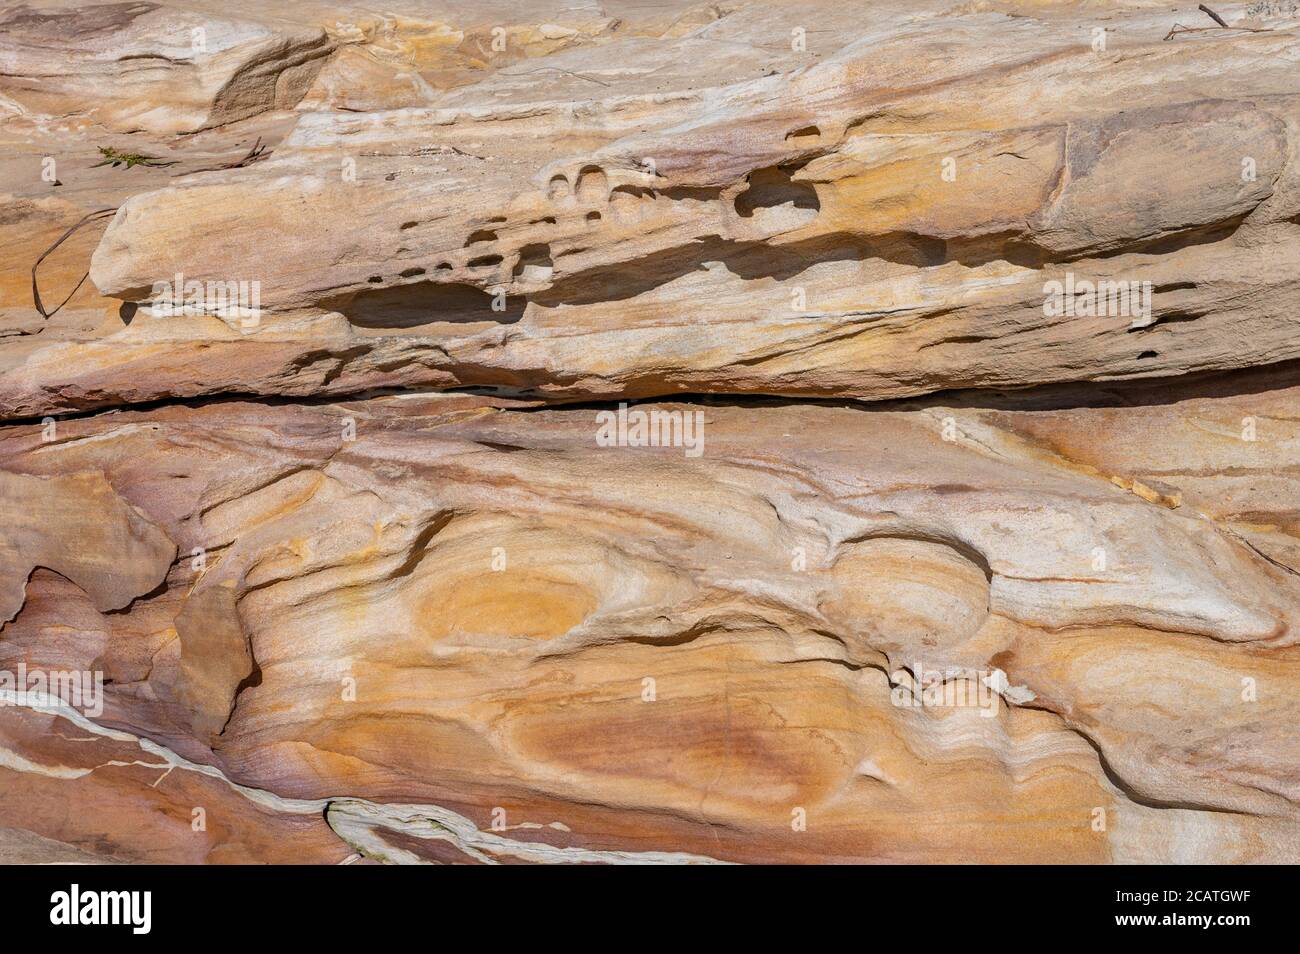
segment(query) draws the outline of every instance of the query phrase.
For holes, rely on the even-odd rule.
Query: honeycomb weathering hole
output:
[[[565,635],[597,612],[608,595],[608,578],[599,571],[602,555],[584,540],[548,529],[524,525],[511,519],[479,514],[452,518],[423,548],[412,569],[410,589],[403,598],[413,630],[434,641],[469,642],[517,638],[546,641]]]
[[[604,202],[608,196],[608,180],[603,170],[596,166],[587,166],[579,171],[576,188],[576,196],[581,203],[589,203]]]
[[[801,220],[811,221],[822,208],[816,190],[811,183],[795,181],[788,170],[778,167],[769,167],[756,170],[748,176],[748,187],[735,198],[735,211],[741,218],[754,218],[756,214],[773,213],[780,210],[792,213]]]
[[[555,201],[567,198],[573,193],[567,178],[561,175],[553,176],[548,185],[547,193],[550,200]]]
[[[978,632],[988,618],[991,586],[988,570],[981,557],[945,543],[901,537],[875,537],[846,544],[841,549],[832,569],[833,590],[821,608],[852,648],[877,650],[890,654],[901,652],[939,661]]]
[[[459,578],[452,576],[447,584],[434,588],[418,616],[425,621],[427,636],[439,640],[454,637],[495,636],[547,640],[561,636],[580,624],[598,608],[598,596],[579,579],[565,579],[562,573],[534,566],[509,567],[498,576],[468,574]]]
[[[553,276],[553,263],[549,245],[542,243],[526,245],[520,250],[519,257],[514,270],[514,277],[532,281],[547,281]]]
[[[365,333],[386,333],[440,323],[465,323],[480,322],[513,323],[522,317],[526,302],[522,297],[506,298],[506,310],[499,312],[493,309],[493,296],[477,287],[461,283],[422,281],[398,286],[361,291],[332,304],[335,310],[344,315],[353,327]],[[446,271],[440,264],[438,271]]]

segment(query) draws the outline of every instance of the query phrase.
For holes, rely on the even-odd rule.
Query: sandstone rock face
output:
[[[1225,3],[1227,27],[1172,33],[1197,15],[1156,4],[884,2],[864,11],[835,3],[397,3],[384,14],[311,0],[276,4],[30,3],[0,10],[0,249],[8,266],[0,277],[0,860],[183,863],[1300,862],[1300,166],[1300,17]],[[72,226],[99,209],[39,265],[43,316],[32,305],[32,264]]]
[[[0,63],[5,67],[0,89],[24,115],[36,114],[78,124],[87,120],[121,132],[183,133],[240,120],[272,108],[291,108],[300,99],[332,48],[321,28],[273,29],[257,23],[224,20],[147,1],[49,8],[20,5],[9,8],[0,19]]]

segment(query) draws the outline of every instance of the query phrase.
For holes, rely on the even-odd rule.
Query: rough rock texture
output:
[[[395,3],[382,14],[309,0],[263,5],[178,0],[93,6],[29,2],[0,12],[0,465],[0,861],[519,863],[845,862],[1300,862],[1300,847],[1300,17],[1274,4],[1215,4],[1232,29],[1166,3],[997,2],[733,3]],[[101,706],[5,686],[18,672],[102,673]],[[208,295],[169,315],[162,286],[258,290],[240,313]],[[76,231],[40,265],[44,318],[32,306],[30,264],[89,211],[117,211]],[[662,447],[636,439],[640,414],[664,425]],[[145,162],[97,165],[104,147]]]
[[[186,133],[243,119],[269,109],[294,107],[333,48],[321,28],[306,27],[294,29],[218,19],[149,2],[121,2],[54,8],[13,5],[0,16],[0,90],[22,115],[45,114],[75,125],[90,121],[120,132]]]

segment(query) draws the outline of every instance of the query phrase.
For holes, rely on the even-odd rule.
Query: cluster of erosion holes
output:
[[[672,199],[717,200],[722,189],[678,187],[655,189],[622,184],[610,190],[607,176],[598,166],[588,166],[580,169],[573,187],[564,175],[555,175],[548,186],[548,199],[558,204],[575,204],[585,206],[609,203],[617,216],[625,218],[635,213],[640,203],[660,196]],[[815,189],[811,183],[793,181],[793,176],[807,161],[798,161],[757,169],[746,177],[746,188],[735,198],[734,209],[741,217],[752,218],[756,210],[790,204],[798,210],[820,211],[820,203]],[[598,220],[601,214],[597,211],[586,214],[589,221]]]
[[[553,273],[553,264],[550,253],[550,247],[545,243],[530,243],[520,249],[513,268],[513,278],[528,281],[541,282],[549,279]],[[472,256],[465,262],[468,269],[494,269],[503,263],[505,257],[494,250],[498,237],[497,231],[492,229],[478,229],[470,233],[465,243],[465,248]],[[552,218],[549,223],[555,224]]]
[[[383,333],[441,323],[495,322],[509,325],[521,320],[527,301],[521,296],[496,296],[467,283],[440,282],[433,280],[359,291],[322,304],[344,315],[354,327]],[[661,192],[625,185],[609,190],[606,174],[596,165],[580,170],[573,188],[564,176],[553,177],[547,194],[552,201],[563,204],[574,200],[580,206],[609,203],[651,201],[659,194],[674,199],[716,200],[720,189],[668,189]],[[752,218],[757,210],[787,205],[816,213],[821,207],[813,185],[792,180],[801,162],[757,169],[747,177],[745,189],[735,198],[735,211],[743,218]],[[549,244],[537,242],[520,247],[511,276],[516,280],[541,283],[549,281],[555,272]],[[471,254],[465,265],[470,269],[494,269],[505,260],[495,249],[497,231],[484,227],[471,232],[464,245]],[[410,267],[399,273],[403,280],[426,274],[423,268]],[[598,221],[602,214],[594,209],[586,214],[586,221]],[[439,274],[450,271],[449,264],[438,267]],[[371,283],[382,284],[382,276],[373,276]]]

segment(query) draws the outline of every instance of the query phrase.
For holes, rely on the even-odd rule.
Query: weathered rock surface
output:
[[[291,29],[215,18],[194,11],[130,0],[116,3],[54,7],[12,6],[0,18],[0,91],[20,114],[72,125],[94,122],[116,131],[161,134],[187,133],[239,120],[273,108],[291,108],[301,99],[332,48],[323,29],[303,26]]]
[[[835,4],[399,4],[385,16],[304,1],[264,10],[182,2],[31,6],[0,11],[0,166],[12,191],[0,211],[0,505],[0,672],[102,673],[98,707],[0,686],[0,859],[26,861],[597,863],[789,862],[1298,862],[1300,854],[1300,335],[1299,20],[1222,5],[1232,28],[1166,35],[1193,15],[1157,4],[883,3],[863,11]],[[160,285],[258,283],[247,314],[202,300],[182,314],[161,314]],[[86,212],[115,207],[111,223],[85,226],[40,265],[46,319],[32,309],[29,265]],[[1096,282],[1147,288],[1150,311],[1117,309]],[[172,165],[92,166],[105,146]],[[1069,314],[1049,308],[1055,281],[1069,289]],[[637,440],[640,415],[666,440]]]
[[[1122,437],[1149,409],[1117,410],[1094,466],[1044,448],[1085,422],[1054,412],[705,407],[707,454],[691,461],[678,449],[594,448],[592,411],[494,410],[478,400],[425,398],[297,408],[235,403],[108,415],[63,423],[58,442],[12,427],[0,448],[3,469],[33,481],[69,472],[102,474],[124,505],[186,553],[206,551],[204,571],[181,560],[160,589],[145,581],[127,610],[105,615],[55,573],[30,581],[28,602],[1,640],[30,665],[93,665],[115,675],[102,724],[154,741],[155,764],[184,757],[263,793],[247,809],[274,810],[293,824],[300,801],[362,800],[366,824],[349,841],[409,850],[398,815],[437,820],[448,810],[489,832],[496,807],[551,847],[635,852],[647,846],[723,859],[1250,860],[1296,858],[1299,578],[1280,557],[1269,560],[1231,517],[1137,492],[1154,472],[1177,471],[1176,456],[1134,467]],[[1230,426],[1251,410],[1273,431],[1259,447],[1223,444],[1224,466],[1248,477],[1282,470],[1300,435],[1254,400],[1180,403],[1164,428]],[[987,707],[899,707],[916,669],[1005,673]],[[1295,520],[1286,492],[1251,502],[1251,522]],[[82,614],[70,633],[38,609],[48,599]],[[438,851],[496,852],[452,828]],[[808,831],[790,831],[793,809],[808,811]],[[1106,833],[1091,829],[1093,808],[1109,813]],[[1108,470],[1110,454],[1123,461],[1128,487]],[[1257,701],[1242,701],[1243,679],[1258,685]],[[1296,388],[1271,397],[1294,406]],[[950,416],[961,437],[942,440]]]
[[[1166,40],[1169,12],[1141,6],[1107,15],[1105,51],[1092,49],[1085,12],[1061,5],[1034,17],[897,6],[875,10],[876,30],[825,44],[824,53],[758,55],[758,45],[790,39],[747,7],[681,36],[597,35],[546,57],[520,60],[418,107],[398,90],[398,107],[307,111],[268,160],[230,171],[174,176],[166,188],[132,195],[118,212],[93,257],[91,279],[103,293],[139,303],[172,279],[260,282],[262,318],[256,327],[147,316],[109,333],[55,340],[0,376],[0,408],[19,416],[223,392],[275,395],[340,394],[382,386],[487,386],[571,399],[699,392],[885,398],[972,387],[1165,375],[1297,357],[1294,312],[1300,297],[1293,271],[1300,205],[1294,156],[1300,90],[1291,30]],[[1089,282],[1150,282],[1152,312],[1137,324],[1109,315],[1066,321],[1043,313],[1043,285],[1069,272]],[[340,59],[338,70],[369,90],[366,69]]]

